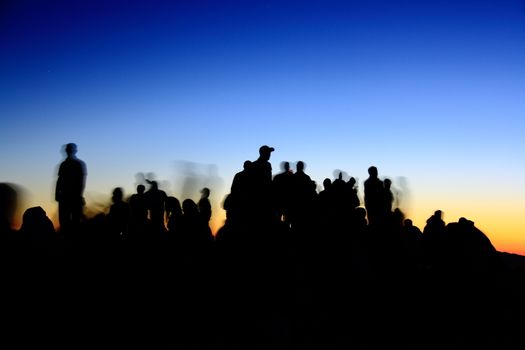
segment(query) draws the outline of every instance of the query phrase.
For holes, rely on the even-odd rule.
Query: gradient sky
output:
[[[0,182],[16,183],[21,189],[23,209],[39,204],[55,220],[57,208],[53,195],[57,167],[62,159],[61,147],[70,141],[78,144],[78,155],[88,166],[86,197],[89,214],[108,209],[112,188],[122,186],[127,196],[133,193],[140,173],[155,177],[168,194],[198,200],[200,186],[211,187],[215,228],[223,222],[224,212],[219,206],[245,159],[257,159],[259,146],[267,144],[276,148],[271,160],[275,174],[280,170],[280,161],[305,161],[306,171],[319,185],[337,169],[357,178],[361,194],[369,165],[377,165],[380,177],[391,177],[401,207],[420,229],[436,209],[443,210],[445,222],[457,221],[462,216],[472,220],[489,237],[498,250],[525,254],[525,1],[303,1],[42,1],[6,0],[0,6]]]

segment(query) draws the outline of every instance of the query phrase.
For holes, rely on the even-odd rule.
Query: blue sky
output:
[[[186,168],[180,164],[193,164],[200,182],[212,181],[217,216],[220,221],[219,202],[227,192],[234,173],[241,170],[244,159],[256,159],[259,146],[265,143],[276,148],[271,160],[276,173],[281,161],[306,161],[308,173],[320,184],[338,168],[359,179],[361,188],[369,165],[377,165],[380,175],[390,177],[403,195],[402,207],[420,227],[436,208],[444,210],[446,222],[466,216],[480,226],[500,250],[525,252],[525,225],[520,221],[525,205],[524,119],[525,105],[525,5],[523,1],[77,1],[21,1],[5,1],[0,10],[0,181],[16,183],[27,189],[27,205],[43,205],[50,216],[56,215],[52,192],[62,144],[75,141],[88,166],[87,199],[99,207],[108,199],[113,188],[121,185],[129,195],[134,191],[137,172],[154,172],[170,194],[188,196],[181,188]]]

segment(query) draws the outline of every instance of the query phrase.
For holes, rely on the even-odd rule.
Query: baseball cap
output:
[[[260,147],[259,150],[260,153],[266,153],[273,152],[275,149],[272,147],[266,146],[268,145],[264,145]]]

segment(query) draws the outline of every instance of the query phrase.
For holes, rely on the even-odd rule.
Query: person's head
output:
[[[136,189],[138,194],[143,194],[145,191],[145,186],[143,184],[139,184]]]
[[[77,151],[77,147],[75,143],[67,143],[65,147],[65,151],[67,155],[68,156],[70,157],[75,155]]]
[[[303,161],[298,161],[296,165],[297,172],[301,172],[304,171],[305,167],[305,165]]]
[[[249,171],[252,165],[252,161],[248,160],[245,160],[243,164],[243,169],[247,171],[248,169]]]
[[[330,178],[325,178],[323,181],[323,185],[324,189],[328,189],[331,186],[332,182]]]
[[[259,148],[259,152],[260,158],[264,159],[265,160],[269,160],[272,152],[274,151],[274,148],[266,145],[264,145]]]
[[[114,189],[112,193],[112,200],[114,203],[119,202],[121,202],[123,198],[123,189],[119,187],[118,187]]]
[[[390,189],[391,187],[392,182],[391,180],[387,178],[387,179],[384,180],[383,183],[384,181],[384,186],[386,189]]]
[[[198,207],[196,203],[191,199],[185,199],[182,203],[182,210],[185,216],[193,216],[198,214]]]
[[[282,162],[281,163],[281,167],[283,171],[283,172],[287,172],[290,171],[290,163],[288,161],[284,161]]]
[[[177,197],[172,196],[168,196],[166,199],[166,211],[171,214],[179,215],[182,214],[182,208],[180,202]]]
[[[407,218],[407,219],[404,220],[404,226],[408,227],[412,227],[413,225],[413,224],[412,220]]]
[[[368,173],[370,176],[371,177],[376,178],[378,176],[378,172],[377,167],[373,166],[370,166],[368,169]]]
[[[204,187],[201,191],[202,198],[208,198],[210,195],[210,189],[206,187]]]

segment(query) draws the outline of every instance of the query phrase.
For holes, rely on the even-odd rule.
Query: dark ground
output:
[[[522,349],[524,344],[525,286],[525,257],[501,252],[502,269],[488,273],[454,272],[423,268],[401,269],[395,261],[367,261],[347,255],[311,254],[315,252],[288,245],[253,249],[216,244],[204,250],[169,250],[166,244],[117,244],[101,247],[97,244],[78,246],[63,242],[51,247],[34,247],[4,252],[1,275],[2,302],[1,309],[3,345],[28,348],[35,346],[49,348],[107,347],[221,349],[264,349],[285,348],[308,349],[381,349],[388,348],[417,349]]]

